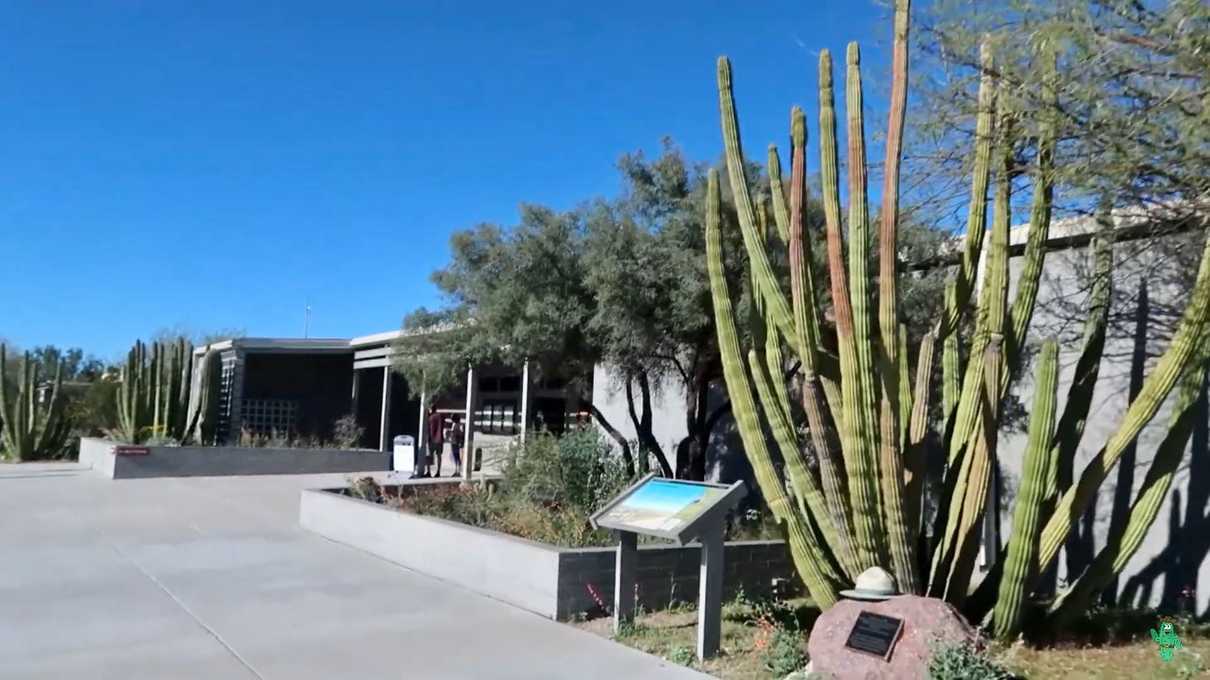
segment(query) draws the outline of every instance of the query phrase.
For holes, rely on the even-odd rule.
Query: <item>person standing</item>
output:
[[[441,414],[434,408],[430,408],[428,419],[428,433],[429,455],[433,458],[433,462],[436,466],[436,476],[440,477],[441,464],[443,452],[444,436],[444,423]],[[422,477],[429,477],[428,465],[426,463]]]
[[[465,430],[460,416],[454,416],[449,436],[452,456],[455,467],[453,476],[457,477],[461,468],[461,458],[460,454],[465,437]]]

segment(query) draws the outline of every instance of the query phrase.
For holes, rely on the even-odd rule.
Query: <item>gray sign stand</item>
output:
[[[623,623],[633,622],[636,606],[635,587],[636,583],[637,551],[637,534],[629,531],[618,531],[619,543],[616,557],[614,599],[614,632],[618,632]]]
[[[701,545],[699,587],[697,642],[697,654],[699,661],[712,657],[718,652],[721,638],[721,616],[724,556],[723,525],[721,521],[704,528],[700,536]]]
[[[697,654],[699,660],[710,658],[718,653],[721,637],[721,614],[724,560],[724,525],[727,512],[747,493],[741,481],[728,486],[683,482],[674,483],[708,486],[726,491],[677,532],[662,532],[610,522],[606,515],[610,509],[618,505],[655,475],[648,475],[625,491],[590,518],[594,527],[599,526],[615,529],[619,538],[615,570],[614,607],[614,631],[618,631],[622,625],[633,621],[636,609],[637,557],[637,536],[639,532],[671,540],[683,546],[687,540],[698,539],[701,545],[698,609]]]

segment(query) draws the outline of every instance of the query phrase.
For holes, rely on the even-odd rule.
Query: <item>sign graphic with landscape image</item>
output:
[[[735,485],[727,486],[667,479],[651,476],[641,481],[592,517],[594,523],[600,526],[617,530],[648,534],[678,540],[705,514],[726,498],[734,496],[728,507],[743,494],[742,489],[736,489]]]

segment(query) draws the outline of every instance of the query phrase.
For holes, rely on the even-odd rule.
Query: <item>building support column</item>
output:
[[[360,389],[360,383],[361,371],[354,368],[352,377],[351,396],[351,411],[355,419],[359,411]]]
[[[229,366],[229,378],[225,377],[226,403],[221,405],[219,433],[219,440],[228,445],[237,445],[241,442],[243,428],[242,413],[246,356],[242,349],[236,348],[224,353],[222,359],[223,372],[227,372]],[[224,414],[226,418],[225,428],[222,422]]]
[[[391,367],[388,365],[383,367],[382,402],[380,424],[380,450],[384,452],[390,451],[392,443],[390,433],[391,391]]]
[[[470,366],[467,371],[466,403],[465,414],[465,435],[463,450],[463,464],[462,475],[464,482],[470,483],[475,461],[474,438],[476,423],[477,382],[474,367]]]
[[[422,377],[422,382],[419,403],[419,415],[418,434],[415,441],[416,448],[422,455],[425,451],[424,447],[427,441],[427,415],[426,411],[427,393],[427,388],[426,381]]]
[[[530,363],[527,358],[523,364],[522,383],[521,408],[520,437],[520,441],[523,445],[526,441],[530,412],[530,397],[531,393],[530,378]]]

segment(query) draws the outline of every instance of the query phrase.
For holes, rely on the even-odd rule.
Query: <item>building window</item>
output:
[[[256,435],[290,435],[295,431],[298,408],[298,403],[292,400],[272,399],[246,399],[242,401],[241,416],[242,429]]]

